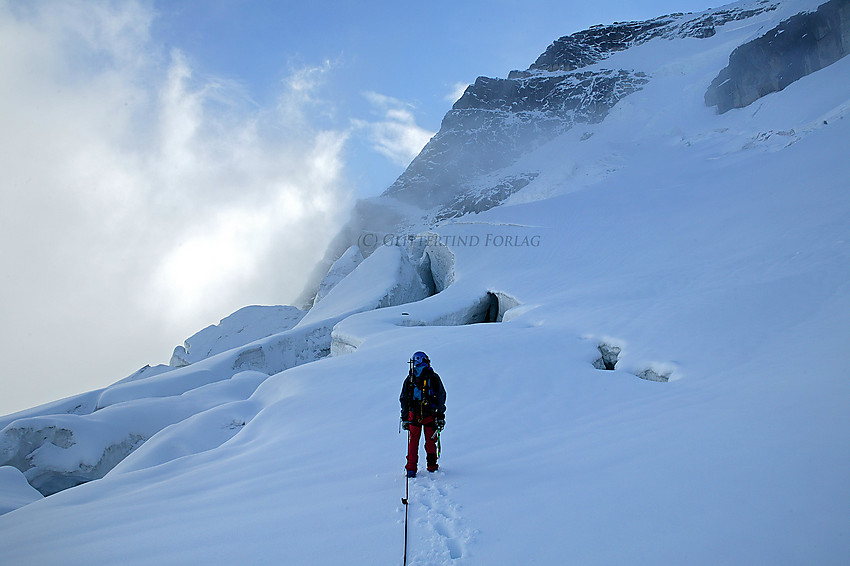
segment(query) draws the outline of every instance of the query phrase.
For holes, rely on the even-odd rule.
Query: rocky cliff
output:
[[[599,26],[556,39],[526,71],[512,71],[506,79],[480,77],[466,91],[444,118],[440,130],[400,177],[385,191],[384,196],[430,211],[429,219],[440,220],[488,209],[501,203],[536,177],[536,171],[502,171],[524,154],[547,142],[578,124],[601,122],[620,100],[642,88],[652,78],[640,70],[600,68],[597,64],[618,52],[654,39],[707,38],[714,36],[718,27],[774,10],[778,4],[765,0],[746,7],[738,6],[695,14],[672,14],[641,22],[621,22]]]
[[[706,91],[705,100],[707,105],[716,106],[720,114],[734,108],[742,108],[768,94],[782,90],[795,81],[827,66],[847,55],[850,50],[850,0],[830,0],[813,12],[799,14],[784,21],[760,37],[735,49],[730,56],[728,66],[722,69]]]
[[[496,207],[540,177],[540,170],[522,159],[578,125],[589,126],[604,121],[612,109],[625,98],[645,88],[652,80],[655,67],[635,68],[641,58],[613,58],[623,51],[655,41],[678,45],[678,41],[712,42],[706,49],[729,49],[721,32],[747,28],[772,27],[797,10],[789,4],[771,0],[755,0],[695,14],[676,13],[640,22],[620,22],[592,27],[557,39],[524,71],[511,71],[506,78],[479,77],[445,115],[440,129],[399,178],[379,197],[359,201],[347,225],[343,228],[309,282],[298,304],[311,305],[320,281],[333,263],[352,245],[359,244],[364,232],[392,234],[412,234],[443,221]],[[373,251],[367,246],[361,250],[365,256]],[[604,163],[599,170],[608,170]]]

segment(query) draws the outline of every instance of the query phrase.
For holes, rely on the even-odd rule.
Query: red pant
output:
[[[409,426],[409,441],[406,470],[411,471],[416,471],[418,462],[419,442],[420,437],[423,427],[425,434],[425,449],[427,456],[428,470],[435,470],[437,467],[437,452],[434,417],[425,417],[422,425],[411,422]]]

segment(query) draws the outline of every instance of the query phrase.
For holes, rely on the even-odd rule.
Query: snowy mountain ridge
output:
[[[542,172],[533,157],[534,152],[573,129],[602,121],[622,99],[644,88],[652,76],[669,72],[669,67],[654,68],[655,60],[616,55],[651,42],[659,47],[674,41],[705,41],[732,24],[749,33],[740,45],[779,33],[771,29],[812,7],[812,3],[759,0],[734,4],[696,14],[671,14],[643,22],[621,22],[598,26],[556,39],[526,71],[512,71],[506,79],[479,77],[446,114],[440,129],[400,177],[379,198],[360,201],[348,226],[330,249],[328,263],[341,254],[368,229],[384,233],[415,232],[436,223],[498,206],[522,190],[524,199],[537,191],[528,188]],[[602,163],[584,162],[592,181],[617,167],[606,153],[593,150],[608,161]],[[721,81],[716,80],[706,94],[706,103],[726,109],[736,95],[711,93]],[[771,89],[755,85],[737,87],[752,101],[780,88]],[[832,15],[832,20],[843,21],[843,27],[832,35],[843,35],[838,44],[850,45],[845,16]],[[786,34],[787,41],[805,44],[806,30]],[[777,50],[778,65],[796,51],[789,47]],[[835,41],[820,31],[818,45]],[[722,87],[729,90],[736,81],[727,81]],[[591,136],[593,131],[582,131],[582,136]],[[835,51],[846,54],[847,46]],[[751,71],[747,65],[738,74]],[[724,46],[723,58],[730,56]],[[843,3],[835,0],[824,6]]]
[[[509,74],[509,78],[525,77],[544,72],[572,71],[601,61],[615,53],[657,38],[670,39],[696,38],[701,39],[713,37],[717,32],[717,28],[733,22],[752,18],[766,12],[775,11],[780,4],[769,0],[760,0],[749,4],[739,3],[725,8],[709,10],[700,14],[684,14],[680,13],[662,16],[645,22],[616,22],[611,25],[597,25],[583,31],[557,39],[525,72],[515,71]]]
[[[844,366],[833,361],[849,340],[850,282],[850,165],[843,157],[850,132],[850,58],[843,57],[741,107],[721,113],[706,104],[706,93],[737,48],[754,42],[799,14],[816,13],[820,3],[796,0],[737,4],[703,13],[599,27],[557,40],[530,68],[505,79],[479,79],[450,112],[437,136],[384,196],[363,203],[327,255],[308,313],[282,307],[252,307],[200,332],[176,349],[172,365],[147,367],[107,388],[0,418],[0,561],[21,564],[156,563],[262,564],[286,558],[296,564],[400,562],[405,439],[397,433],[399,392],[411,353],[426,350],[449,391],[440,473],[410,482],[410,564],[576,563],[581,564],[839,564],[848,555],[850,435],[846,422],[850,385]],[[459,170],[465,150],[476,157],[472,168]],[[841,37],[847,20],[827,18],[840,33],[821,37]]]
[[[715,35],[720,27],[777,10],[779,4],[764,0],[752,4],[708,11],[701,14],[674,14],[643,22],[622,22],[599,26],[558,39],[525,71],[512,71],[506,79],[478,78],[455,104],[444,119],[440,130],[402,175],[384,194],[427,209],[439,204],[444,205],[434,218],[439,220],[482,211],[499,204],[533,180],[539,172],[503,175],[497,172],[530,150],[562,134],[576,125],[601,121],[622,98],[642,88],[649,80],[646,69],[603,68],[598,65],[617,53],[653,40],[704,39]],[[470,186],[470,181],[486,174],[497,176],[496,187],[482,195],[480,187]],[[488,151],[481,152],[482,144]]]

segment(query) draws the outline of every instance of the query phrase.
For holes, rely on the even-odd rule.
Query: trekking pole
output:
[[[409,477],[406,473],[406,492],[405,497],[400,500],[405,507],[405,517],[404,540],[404,551],[403,566],[406,566],[407,562],[407,554],[408,532],[408,511],[409,507],[408,503],[409,495]],[[410,433],[408,430],[408,445],[410,441]]]

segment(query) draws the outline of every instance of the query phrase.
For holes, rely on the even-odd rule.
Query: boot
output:
[[[437,454],[427,454],[427,468],[428,472],[436,472],[439,467],[437,463]]]

